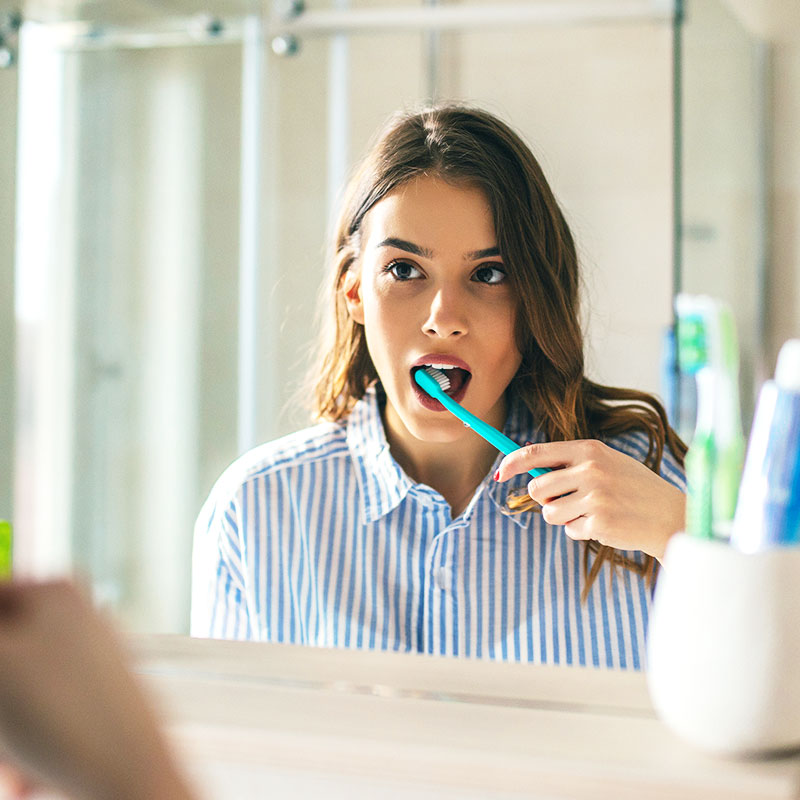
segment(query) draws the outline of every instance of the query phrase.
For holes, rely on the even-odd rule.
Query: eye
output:
[[[414,279],[422,275],[421,271],[411,263],[404,261],[393,261],[384,268],[384,272],[389,272],[399,281],[406,281]]]
[[[482,265],[475,270],[471,278],[477,282],[492,285],[504,282],[506,278],[506,272],[498,266],[490,265]]]

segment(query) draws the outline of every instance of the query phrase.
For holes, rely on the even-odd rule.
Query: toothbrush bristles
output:
[[[451,383],[450,378],[440,370],[432,367],[425,367],[425,372],[438,383],[442,391],[446,392],[450,389]]]

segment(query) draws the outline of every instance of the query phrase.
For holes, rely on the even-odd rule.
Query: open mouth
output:
[[[457,402],[461,401],[465,394],[472,375],[469,371],[463,368],[439,363],[415,365],[411,370],[411,383],[420,402],[427,408],[434,410],[443,410],[444,406],[437,400],[431,397],[419,387],[413,377],[415,372],[426,367],[433,367],[449,380],[449,386],[442,387],[446,394],[451,397]]]

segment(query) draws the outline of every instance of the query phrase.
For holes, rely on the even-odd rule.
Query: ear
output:
[[[350,268],[344,274],[342,279],[341,288],[349,314],[355,323],[364,324],[364,316],[363,305],[361,296],[360,275],[354,269]]]

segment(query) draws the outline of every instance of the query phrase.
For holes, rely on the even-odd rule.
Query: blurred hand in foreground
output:
[[[71,583],[60,581],[43,583],[0,582],[0,761],[20,771],[19,793],[23,794],[34,782],[56,788],[73,798],[130,800],[164,798],[188,800],[192,797],[170,754],[155,717],[127,666],[120,646],[110,626]]]

